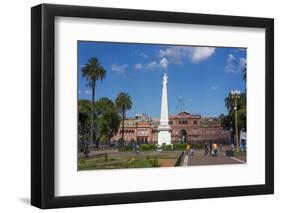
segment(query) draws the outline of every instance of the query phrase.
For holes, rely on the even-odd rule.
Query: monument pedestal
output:
[[[164,144],[169,145],[167,144],[171,144],[171,134],[170,130],[171,130],[170,126],[159,126],[158,129],[158,145],[162,146]]]

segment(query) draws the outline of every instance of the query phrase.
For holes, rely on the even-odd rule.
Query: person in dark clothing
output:
[[[207,142],[206,141],[204,145],[205,155],[208,155],[209,151]]]
[[[88,146],[86,146],[84,150],[84,154],[85,158],[89,159],[89,155],[90,151]]]
[[[214,143],[210,142],[209,147],[210,152],[209,155],[212,155],[212,148],[213,144]]]

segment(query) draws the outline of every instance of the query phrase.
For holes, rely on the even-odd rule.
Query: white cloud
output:
[[[144,66],[140,63],[138,63],[134,65],[133,68],[136,69],[142,69],[143,67]]]
[[[169,63],[167,59],[165,57],[161,59],[159,65],[161,68],[166,69],[168,68],[168,63]]]
[[[208,86],[206,89],[207,92],[211,92],[216,90],[219,88],[215,85],[210,85],[212,86]]]
[[[227,59],[226,62],[225,71],[228,73],[238,73],[242,71],[243,71],[243,70],[246,66],[246,58],[244,57],[239,58],[239,60],[237,60],[235,56],[233,54],[229,54]]]
[[[140,55],[141,56],[144,58],[148,58],[148,54],[147,56],[146,54],[141,52]]]
[[[142,52],[135,51],[135,54],[138,56],[140,56],[144,58],[148,58],[148,55]]]
[[[212,56],[215,52],[215,48],[207,47],[195,47],[195,49],[194,47],[190,53],[191,61],[194,63],[199,63],[207,59]]]
[[[247,66],[246,62],[246,58],[242,57],[241,59],[240,57],[239,63],[241,71],[242,69],[243,71],[246,66]]]
[[[120,65],[114,64],[113,64],[111,68],[111,70],[115,72],[120,74],[125,73],[128,66],[127,64]]]
[[[145,69],[153,70],[159,67],[158,63],[154,61],[153,61],[149,63],[145,66]]]
[[[172,46],[165,49],[164,50],[162,49],[159,50],[159,57],[161,58],[166,57],[171,63],[178,64],[182,64],[182,60],[185,56],[186,55],[184,49],[185,47]]]
[[[163,69],[167,69],[168,67],[169,62],[168,61],[166,58],[162,58],[159,62],[159,63],[155,61],[152,61],[146,64],[137,63],[132,67],[135,69],[139,69],[137,70],[142,69],[148,70]]]
[[[233,54],[229,54],[227,60],[226,59],[226,64],[225,71],[228,73],[233,73],[237,72],[237,69],[235,63],[236,59]]]
[[[165,49],[160,49],[159,52],[159,57],[165,57],[172,63],[177,64],[181,64],[185,61],[183,60],[188,60],[192,63],[199,63],[211,57],[215,52],[216,48],[212,47],[192,47],[176,46],[172,46],[174,47],[169,47]]]
[[[92,94],[90,89],[86,89],[85,92],[86,95],[91,95]]]
[[[213,85],[213,86],[210,87],[210,90],[216,90],[217,88],[217,87]]]
[[[231,61],[235,60],[235,58],[233,54],[229,54],[228,57],[227,61],[231,62]]]

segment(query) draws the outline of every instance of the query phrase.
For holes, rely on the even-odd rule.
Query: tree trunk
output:
[[[125,109],[126,108],[122,107],[122,146],[124,146],[124,127],[125,113]]]
[[[91,122],[90,137],[90,143],[92,144],[96,141],[96,146],[98,146],[97,141],[95,139],[96,139],[95,135],[96,136],[95,128],[94,127],[95,111],[94,107],[95,99],[95,81],[93,81],[92,84],[92,97],[91,112]]]

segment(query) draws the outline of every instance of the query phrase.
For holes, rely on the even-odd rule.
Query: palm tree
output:
[[[132,105],[131,97],[126,92],[122,92],[118,94],[116,99],[115,102],[116,107],[118,111],[122,113],[122,145],[124,145],[124,125],[125,115],[126,111],[131,109]]]
[[[245,83],[247,79],[247,64],[244,65],[246,66],[244,66],[242,71],[243,75],[243,79]]]
[[[95,100],[95,95],[96,81],[98,80],[102,81],[105,77],[106,73],[106,71],[101,64],[98,59],[99,58],[93,57],[91,57],[85,65],[84,63],[84,67],[82,69],[82,75],[86,80],[86,86],[90,87],[92,91],[92,97],[91,112],[91,120],[90,133],[90,137],[89,142],[94,142],[95,140],[96,134],[94,126],[95,112],[94,106]],[[98,146],[98,144],[96,141],[96,146]]]

